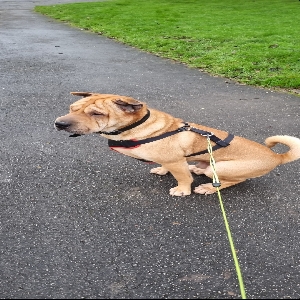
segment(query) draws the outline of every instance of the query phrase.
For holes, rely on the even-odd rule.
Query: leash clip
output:
[[[202,134],[202,135],[208,138],[212,137],[213,135],[214,137],[214,133],[212,132],[208,132],[204,134]]]

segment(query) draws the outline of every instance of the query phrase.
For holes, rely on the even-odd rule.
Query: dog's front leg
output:
[[[162,166],[160,167],[153,168],[150,170],[150,174],[151,173],[159,175],[166,175],[169,171],[163,167]]]
[[[175,196],[183,196],[190,195],[191,193],[191,183],[193,182],[193,178],[189,170],[189,168],[188,164],[186,160],[182,160],[175,163],[172,163],[162,164],[162,167],[170,172],[174,177],[177,180],[178,184],[176,187],[170,189],[170,195]]]

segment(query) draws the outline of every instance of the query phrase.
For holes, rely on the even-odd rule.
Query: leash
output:
[[[212,169],[213,173],[213,181],[212,185],[217,189],[218,196],[221,209],[228,238],[233,258],[237,275],[238,280],[242,299],[247,299],[242,276],[234,244],[226,214],[223,203],[219,187],[221,186],[221,184],[218,178],[218,176],[216,172],[215,161],[212,152],[213,152],[211,143],[210,138],[207,134],[208,150],[208,151],[210,155],[210,165]]]

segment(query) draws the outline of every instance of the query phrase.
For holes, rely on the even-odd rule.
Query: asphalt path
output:
[[[53,125],[55,118],[66,113],[70,104],[79,98],[70,95],[70,91],[88,91],[126,95],[145,101],[152,107],[168,112],[187,121],[195,122],[222,129],[262,143],[267,136],[284,134],[300,137],[299,114],[300,98],[286,93],[240,85],[226,79],[213,77],[175,62],[142,52],[102,36],[68,26],[33,12],[34,5],[72,2],[76,1],[0,0],[0,103],[1,107],[0,182],[1,199],[0,220],[0,298],[178,298],[240,298],[238,283],[217,195],[193,195],[182,198],[168,196],[168,190],[176,184],[171,175],[159,177],[149,173],[151,166],[109,150],[106,140],[96,135],[69,138],[68,134],[56,131]],[[300,208],[299,161],[279,167],[264,177],[250,180],[222,191],[224,203],[238,255],[248,298],[300,298],[300,259],[299,224]],[[194,186],[210,180],[202,176],[195,176]]]

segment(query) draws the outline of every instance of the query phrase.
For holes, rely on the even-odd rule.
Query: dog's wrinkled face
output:
[[[58,130],[63,130],[76,135],[95,133],[103,130],[112,131],[126,125],[137,118],[139,118],[139,116],[145,108],[143,103],[132,98],[123,96],[106,94],[100,94],[84,92],[72,92],[71,94],[84,97],[71,105],[69,114],[60,117],[55,120],[55,128]]]

